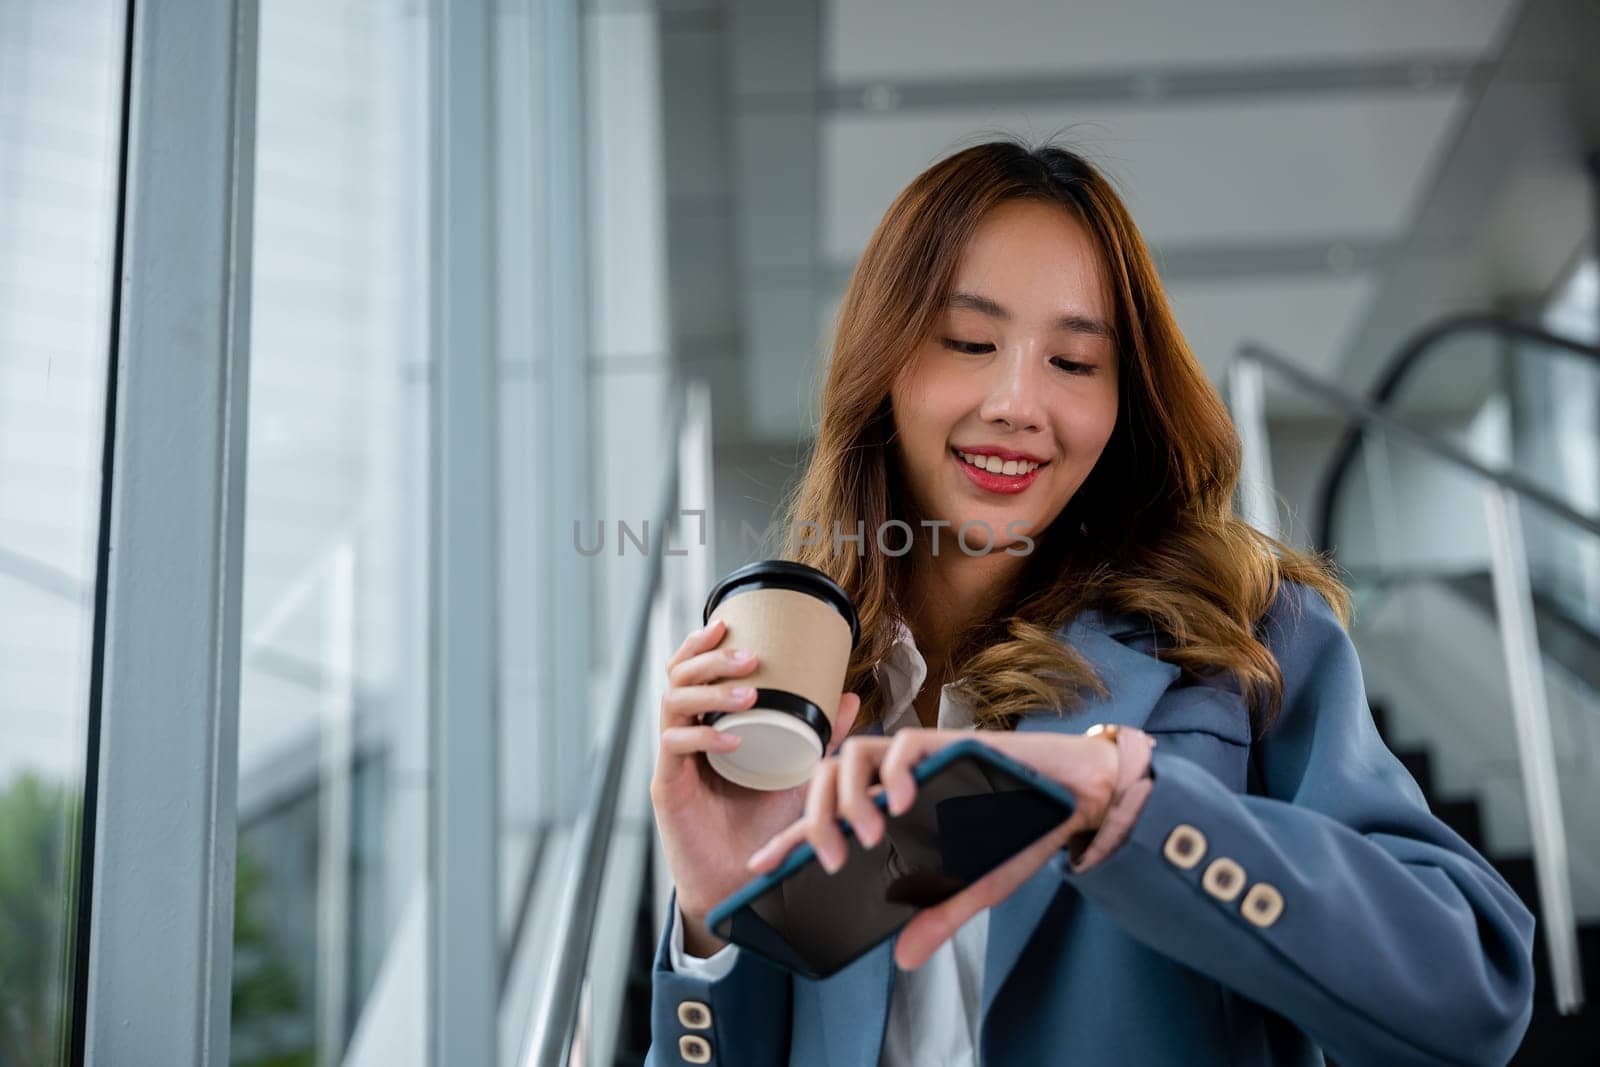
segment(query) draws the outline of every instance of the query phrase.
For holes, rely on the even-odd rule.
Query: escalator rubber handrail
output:
[[[1367,401],[1375,408],[1387,410],[1401,386],[1424,357],[1443,341],[1463,333],[1486,333],[1503,338],[1524,340],[1562,349],[1600,363],[1600,348],[1501,314],[1491,313],[1468,313],[1443,318],[1413,334],[1388,362],[1378,382],[1368,394]],[[1367,420],[1353,417],[1347,425],[1332,459],[1327,466],[1319,492],[1316,531],[1318,548],[1331,553],[1336,507],[1345,477],[1365,434]]]
[[[1501,486],[1538,506],[1551,515],[1596,537],[1600,537],[1600,520],[1579,512],[1558,496],[1517,472],[1490,468],[1459,445],[1406,422],[1367,400],[1323,380],[1261,344],[1248,341],[1240,345],[1239,356],[1270,368],[1301,391],[1344,413],[1354,421],[1363,425],[1373,424],[1487,483]]]

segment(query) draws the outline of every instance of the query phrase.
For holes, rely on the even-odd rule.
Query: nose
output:
[[[1004,427],[1012,431],[1037,431],[1043,427],[1039,360],[1033,357],[1024,346],[1015,346],[1005,351],[1004,357],[991,361],[988,369],[990,376],[979,416],[986,424]]]

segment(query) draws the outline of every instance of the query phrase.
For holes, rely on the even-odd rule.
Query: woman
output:
[[[1259,533],[1231,514],[1240,448],[1224,407],[1178,331],[1143,240],[1111,186],[1083,159],[1063,149],[995,141],[958,152],[919,175],[891,206],[860,259],[840,313],[812,459],[789,504],[789,557],[825,570],[856,598],[863,636],[850,665],[835,749],[804,787],[766,794],[723,783],[699,754],[736,743],[697,718],[752,702],[737,680],[756,664],[724,644],[720,622],[690,635],[669,662],[652,799],[676,893],[655,964],[652,1063],[935,1064],[1322,1063],[1321,1049],[1342,1063],[1504,1063],[1519,1043],[1532,1008],[1532,915],[1483,858],[1428,811],[1418,787],[1376,734],[1346,622],[1349,598],[1326,564]],[[912,764],[946,744],[974,736],[1063,783],[1078,800],[1073,819],[961,894],[922,912],[897,937],[823,982],[797,978],[714,938],[704,923],[709,908],[805,839],[832,870],[844,855],[840,816],[870,846],[884,830],[869,796],[880,780],[894,812],[909,806]],[[916,534],[904,555],[880,550],[873,532],[898,518]]]

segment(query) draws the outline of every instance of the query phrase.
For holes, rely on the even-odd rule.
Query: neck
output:
[[[909,626],[930,669],[930,677],[942,672],[959,634],[983,620],[1004,597],[1026,562],[1026,557],[1010,555],[999,549],[980,556],[969,556],[942,540],[938,557],[927,550],[914,554],[907,612]]]

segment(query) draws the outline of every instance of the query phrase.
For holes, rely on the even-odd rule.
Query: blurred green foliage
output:
[[[81,811],[80,790],[24,772],[0,791],[0,1063],[8,1067],[49,1067],[67,1062],[71,999]],[[316,1057],[303,1036],[312,1029],[304,991],[276,945],[270,923],[258,904],[266,874],[248,853],[240,852],[236,869],[231,1062],[238,1067],[312,1067]]]
[[[237,1067],[314,1067],[316,1054],[303,1035],[311,1033],[312,1025],[304,991],[276,944],[271,927],[259,908],[260,891],[265,881],[265,871],[241,845],[237,859],[235,893],[231,1063]]]
[[[24,771],[0,793],[0,1064],[33,1067],[65,1062],[70,1005],[77,859],[76,848],[81,811],[79,791]]]

